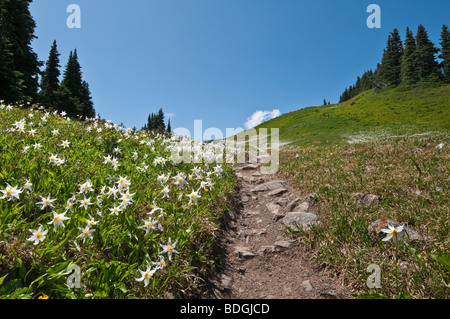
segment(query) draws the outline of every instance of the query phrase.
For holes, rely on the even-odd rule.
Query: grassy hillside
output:
[[[416,88],[405,90],[397,88],[381,92],[373,90],[367,91],[350,100],[340,104],[316,107],[310,107],[286,114],[262,124],[257,128],[280,128],[280,139],[284,142],[292,142],[292,146],[302,146],[326,144],[335,144],[344,140],[349,141],[370,139],[369,135],[376,135],[383,137],[406,134],[410,135],[425,133],[431,131],[441,131],[450,128],[450,84],[441,87],[431,88]]]

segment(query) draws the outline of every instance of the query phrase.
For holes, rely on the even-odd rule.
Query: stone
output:
[[[236,173],[236,175],[235,173],[236,177],[242,179],[243,177],[244,176],[240,173]]]
[[[255,170],[259,168],[259,165],[252,164],[248,164],[248,165],[242,167],[241,169],[244,170]]]
[[[377,234],[382,238],[383,238],[387,235],[379,230],[385,227],[388,222],[389,223],[393,225],[394,227],[398,227],[403,224],[401,224],[395,221],[390,220],[388,219],[387,221],[383,221],[380,219],[371,223],[368,227],[369,231],[375,232]],[[399,235],[401,239],[407,241],[407,242],[421,240],[422,236],[414,229],[410,226],[404,225],[404,229]]]
[[[261,172],[256,172],[251,175],[254,177],[258,177],[262,176]]]
[[[311,225],[319,225],[321,221],[318,221],[318,216],[312,213],[298,212],[289,212],[283,219],[285,226],[292,230],[298,230],[299,228],[305,230],[309,229]]]
[[[355,202],[359,204],[363,204],[367,206],[374,204],[378,204],[380,201],[380,197],[376,195],[372,194],[356,193],[355,193],[351,195],[351,197]]]
[[[224,289],[228,290],[231,289],[233,281],[232,278],[224,274],[223,274],[221,278],[221,285]]]
[[[266,246],[261,246],[257,253],[258,253],[258,255],[262,256],[268,253],[274,253],[278,251],[276,247],[277,246],[271,245],[264,245]]]
[[[264,184],[267,188],[269,190],[274,190],[282,188],[285,188],[286,184],[284,181],[280,180],[273,180],[275,181],[271,181]]]
[[[275,213],[273,212],[274,213],[273,220],[275,222],[279,222],[277,221],[281,219],[284,218],[284,215],[280,213],[276,212]]]
[[[259,185],[264,183],[264,179],[260,178],[253,177],[250,179],[250,183],[254,184]]]
[[[275,203],[281,206],[286,206],[284,205],[288,204],[288,200],[289,202],[288,198],[282,198],[280,199]]]
[[[241,197],[241,201],[245,203],[249,201],[250,201],[250,197],[246,196],[242,196],[244,197]]]
[[[339,295],[336,290],[332,289],[328,289],[321,292],[320,295],[321,296],[328,299],[338,299],[339,297]]]
[[[292,242],[288,241],[278,241],[274,243],[274,246],[285,248],[290,249],[288,248],[293,248],[294,246],[294,244]]]
[[[280,206],[272,202],[270,202],[266,204],[267,209],[270,211],[278,211],[280,208]]]
[[[313,289],[313,288],[309,280],[306,280],[302,282],[302,285],[306,291],[312,291]]]
[[[285,188],[278,188],[280,189],[276,189],[268,193],[268,196],[279,196],[289,191]]]
[[[366,205],[378,204],[380,201],[380,200],[379,196],[371,194],[367,194],[364,198],[362,202]]]
[[[262,184],[255,187],[255,188],[251,190],[251,192],[256,194],[260,192],[264,192],[268,190],[268,186],[267,188],[266,184]]]
[[[284,210],[285,214],[286,213],[292,212],[297,205],[300,200],[298,197],[297,199],[296,199],[288,204]]]
[[[306,202],[304,202],[299,205],[298,205],[294,208],[293,212],[306,212],[308,210],[309,206],[310,205]]]
[[[234,252],[241,258],[252,258],[256,256],[254,253],[250,252],[249,248],[241,246],[236,246]]]

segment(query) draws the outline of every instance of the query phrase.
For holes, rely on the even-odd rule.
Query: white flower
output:
[[[164,245],[160,244],[161,248],[163,248],[163,251],[159,253],[160,255],[163,254],[167,253],[168,255],[169,261],[171,261],[173,252],[174,253],[178,253],[176,254],[180,253],[176,250],[175,249],[177,242],[176,240],[176,242],[172,244],[171,239],[170,237],[167,244],[168,245]]]
[[[29,180],[25,180],[24,189],[26,189],[30,192],[32,192],[32,189],[31,188],[33,184],[32,183],[31,184]]]
[[[53,217],[52,221],[47,224],[52,224],[53,222],[55,232],[57,230],[57,226],[60,226],[64,228],[65,226],[63,222],[66,220],[69,220],[70,218],[65,216],[66,213],[61,214],[57,214],[57,213],[53,211]]]
[[[93,191],[92,186],[93,186],[90,180],[87,180],[86,182],[80,185],[80,189],[79,194],[82,194]]]
[[[80,203],[82,204],[78,207],[84,207],[85,209],[86,211],[89,205],[93,205],[94,204],[90,202],[90,196],[87,200],[86,198],[85,196],[83,200],[79,200],[79,204]]]
[[[158,269],[151,269],[151,266],[147,260],[147,269],[144,271],[139,270],[141,277],[140,278],[136,278],[136,282],[137,280],[139,282],[144,281],[144,287],[145,287],[149,284],[149,280],[151,279],[154,274]]]
[[[444,146],[446,145],[443,143],[441,143],[438,145],[439,151],[442,151]]]
[[[58,162],[58,158],[57,156],[52,154],[49,158],[49,163],[55,164],[56,165],[57,160]]]
[[[55,129],[52,131],[52,133],[54,136],[59,135],[59,130]]]
[[[197,204],[197,199],[202,197],[198,195],[198,190],[197,192],[193,191],[192,192],[192,193],[188,195],[186,196],[188,196],[190,200],[189,199],[189,204],[193,204],[191,203]]]
[[[43,198],[45,197],[41,196],[42,201],[37,203],[42,205],[41,210],[43,210],[47,207],[54,207],[52,203],[53,202],[57,199],[50,199],[50,193],[47,198]]]
[[[34,242],[34,245],[36,245],[43,241],[48,231],[49,230],[44,230],[43,226],[41,225],[38,226],[40,227],[36,230],[29,230],[32,234],[33,235],[26,240]]]
[[[35,150],[38,150],[43,146],[39,143],[35,143],[33,146]]]
[[[8,198],[8,201],[15,199],[19,200],[19,194],[23,192],[23,190],[22,189],[18,189],[16,185],[16,187],[11,187],[8,183],[7,186],[5,190],[0,190],[0,192],[2,192],[4,194],[0,199],[3,199]]]
[[[170,191],[168,186],[167,186],[160,192],[163,193],[163,198],[169,198],[169,191]]]
[[[180,173],[176,176],[172,178],[175,180],[174,185],[177,185],[181,188],[179,189],[183,189],[185,184],[187,184],[186,177],[184,174]]]
[[[123,210],[122,209],[119,205],[119,207],[114,206],[114,207],[109,209],[111,212],[111,214],[114,214],[118,216],[118,213]]]
[[[140,228],[144,228],[146,230],[146,234],[148,234],[149,231],[152,230],[156,229],[157,221],[155,221],[150,218],[147,220],[142,220],[144,221],[144,225],[142,226],[140,226]]]
[[[70,142],[67,141],[69,140],[65,140],[59,145],[62,146],[64,148],[66,148],[70,146]]]
[[[82,233],[76,238],[83,238],[83,244],[87,238],[92,239],[92,233],[96,231],[92,229],[91,230],[89,226],[88,226],[84,228],[78,227],[81,232],[82,230]]]
[[[381,241],[388,241],[391,239],[393,239],[394,243],[398,243],[398,241],[402,239],[400,235],[401,231],[402,232],[404,228],[403,224],[397,227],[388,222],[388,229],[384,228],[380,230],[388,235]]]

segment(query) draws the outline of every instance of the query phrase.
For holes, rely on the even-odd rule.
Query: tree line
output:
[[[379,62],[375,71],[370,70],[365,72],[362,77],[358,77],[355,84],[345,89],[340,98],[340,103],[344,102],[365,91],[370,89],[377,88],[382,89],[388,87],[394,87],[400,85],[410,85],[422,82],[434,83],[438,84],[445,83],[450,83],[450,34],[448,26],[443,24],[440,41],[441,49],[437,48],[429,39],[428,34],[423,25],[419,25],[415,37],[411,30],[407,27],[405,42],[402,42],[398,29],[395,29],[388,35],[387,46],[384,50],[381,63]],[[435,58],[437,57],[442,61],[440,62]]]
[[[164,132],[171,133],[172,131],[170,119],[169,118],[168,123],[166,127],[165,120],[165,116],[163,111],[161,107],[157,113],[152,113],[148,116],[147,123],[143,126],[141,130],[148,131],[150,131],[162,133]]]
[[[35,104],[40,104],[58,111],[65,111],[69,117],[83,116],[94,117],[95,111],[88,83],[83,80],[81,68],[79,63],[77,50],[71,51],[61,82],[59,81],[60,73],[59,54],[55,40],[50,50],[49,57],[45,65],[45,71],[40,71],[43,64],[31,47],[32,40],[36,38],[34,34],[36,26],[35,22],[29,11],[29,6],[33,0],[1,0],[0,5],[0,99],[7,103],[29,102]]]

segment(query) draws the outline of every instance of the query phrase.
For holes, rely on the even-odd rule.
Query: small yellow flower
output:
[[[44,295],[38,297],[38,299],[49,299],[48,295],[44,294]]]

